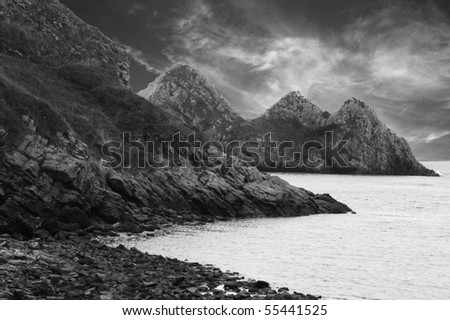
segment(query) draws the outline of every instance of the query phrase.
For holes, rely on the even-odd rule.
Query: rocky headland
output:
[[[261,134],[270,128],[275,138],[285,141],[289,141],[289,132],[295,132],[290,137],[295,143],[295,148],[289,152],[300,151],[303,144],[308,141],[316,141],[325,146],[327,142],[325,140],[326,132],[332,132],[332,146],[341,141],[347,141],[339,152],[347,166],[343,166],[336,162],[331,162],[329,167],[322,165],[315,168],[309,168],[305,166],[300,166],[295,170],[322,173],[370,174],[393,175],[411,175],[438,176],[435,172],[427,168],[417,161],[405,139],[400,137],[380,121],[374,109],[367,105],[362,101],[352,98],[344,102],[338,111],[333,114],[322,110],[298,92],[291,92],[284,97],[267,111],[263,116],[252,121],[252,125],[255,129],[254,134]],[[326,155],[323,151],[311,149],[313,161],[327,162]],[[276,169],[283,169],[280,164]]]
[[[128,59],[121,47],[106,37],[97,29],[86,24],[56,0],[5,0],[0,2],[0,218],[0,249],[1,297],[14,299],[29,298],[228,298],[224,291],[233,290],[239,298],[264,297],[289,298],[307,298],[311,296],[273,292],[265,282],[250,283],[208,267],[154,256],[123,248],[110,248],[91,240],[96,236],[115,235],[119,232],[155,231],[165,224],[204,223],[222,219],[274,216],[296,216],[326,213],[346,213],[352,210],[327,194],[319,195],[291,185],[277,177],[273,177],[239,161],[233,166],[140,169],[133,163],[140,155],[126,154],[121,169],[102,165],[102,146],[109,141],[121,140],[123,132],[130,132],[135,139],[170,140],[175,133],[188,134],[195,131],[201,139],[227,139],[231,133],[231,123],[242,120],[201,75],[191,75],[178,83],[175,92],[193,80],[201,82],[204,88],[197,91],[189,90],[197,101],[176,107],[173,100],[165,100],[160,90],[171,87],[162,76],[151,92],[153,102],[133,94],[128,84]],[[192,149],[183,155],[188,162],[193,155]],[[194,108],[195,112],[187,115],[188,108]],[[130,275],[140,282],[129,282]],[[220,283],[225,290],[220,294]]]
[[[266,133],[271,133],[271,140],[280,144],[284,142],[292,142],[293,146],[282,152],[275,148],[271,151],[262,148],[258,150],[260,157],[265,160],[254,164],[262,171],[282,171],[324,173],[437,176],[435,172],[425,167],[416,160],[406,140],[400,137],[382,123],[373,108],[354,98],[347,100],[341,108],[334,114],[322,110],[299,92],[292,92],[283,97],[260,117],[250,120],[243,119],[209,81],[194,68],[185,64],[178,63],[170,67],[145,89],[138,94],[156,105],[180,116],[188,122],[193,123],[204,132],[216,132],[215,138],[225,142],[238,141],[251,141],[260,142]],[[312,148],[309,153],[309,157],[303,149],[304,143],[313,142],[318,143],[322,146],[334,146],[340,141],[348,141],[340,150],[343,162],[341,163],[328,159],[324,148],[320,150]],[[301,159],[296,166],[288,166],[284,163],[295,161],[296,157],[296,152]],[[326,132],[333,132],[332,141],[325,141]],[[211,118],[210,114],[215,114],[216,118]]]

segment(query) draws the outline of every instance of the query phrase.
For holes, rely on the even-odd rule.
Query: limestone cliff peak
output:
[[[320,119],[322,114],[322,110],[318,107],[310,100],[306,98],[298,91],[294,91],[289,93],[283,97],[275,104],[267,110],[264,116],[269,119],[275,119],[296,120],[308,127],[312,127],[320,123]]]
[[[207,137],[221,140],[225,138],[233,122],[240,118],[239,114],[235,111],[231,105],[225,97],[219,93],[210,80],[196,69],[186,64],[181,63],[177,63],[168,68],[145,89],[137,93],[142,97],[174,114],[187,123],[194,126]]]

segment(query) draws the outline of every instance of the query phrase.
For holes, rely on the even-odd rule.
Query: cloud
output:
[[[444,131],[446,132],[437,133],[433,133],[429,135],[425,138],[425,143],[428,143],[433,141],[444,137],[449,135],[450,133],[450,131]]]
[[[330,29],[326,32],[311,24],[312,20],[299,14],[292,19],[270,2],[249,2],[230,1],[220,5],[216,2],[204,0],[192,0],[178,10],[171,21],[172,31],[170,43],[162,52],[172,62],[182,61],[194,65],[209,77],[243,116],[254,117],[260,114],[288,92],[298,90],[328,111],[334,112],[350,97],[360,98],[376,109],[382,120],[402,136],[406,136],[417,150],[427,150],[422,146],[446,136],[450,121],[450,28],[447,17],[431,2],[421,5],[388,5],[370,10],[351,19],[337,31]]]
[[[450,135],[439,136],[450,129],[450,23],[450,5],[444,0],[335,0],[326,2],[314,0],[228,0],[224,1],[206,0],[123,1],[119,0],[104,1],[62,0],[86,21],[95,25],[108,35],[127,44],[126,50],[135,63],[131,64],[131,81],[135,90],[140,90],[169,64],[180,61],[192,64],[206,74],[231,103],[246,117],[257,117],[289,91],[299,90],[326,111],[335,112],[344,101],[351,97],[359,98],[376,109],[379,116],[394,131],[407,138],[415,152],[428,158],[444,156],[450,160]]]
[[[436,13],[431,18],[426,19],[415,12],[409,12],[405,9],[395,7],[386,9],[368,19],[358,21],[355,25],[349,27],[355,29],[364,40],[359,40],[358,42],[364,41],[364,45],[372,50],[367,57],[372,78],[367,79],[372,83],[372,93],[376,96],[397,100],[402,100],[414,98],[421,99],[425,98],[436,99],[448,98],[450,95],[446,93],[450,80],[450,26],[443,21],[441,16]],[[375,28],[380,25],[385,27]]]
[[[134,60],[141,65],[144,66],[147,71],[156,74],[161,74],[162,72],[161,70],[155,67],[149,62],[147,58],[145,58],[145,54],[141,51],[134,48],[130,46],[122,44],[122,46],[125,50],[126,53]]]
[[[138,13],[143,11],[147,8],[142,4],[138,3],[135,3],[131,5],[127,13],[128,15],[132,16],[138,14]]]

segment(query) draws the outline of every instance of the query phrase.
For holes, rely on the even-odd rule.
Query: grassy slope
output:
[[[34,120],[39,134],[49,139],[52,143],[57,143],[56,136],[57,132],[74,134],[78,138],[87,143],[94,155],[99,156],[100,145],[107,140],[120,138],[122,132],[131,132],[135,135],[141,135],[146,132],[149,137],[163,139],[170,138],[172,134],[180,130],[186,133],[190,131],[176,119],[160,108],[155,106],[119,85],[112,70],[81,64],[71,64],[54,67],[42,65],[4,54],[0,54],[0,60],[2,67],[0,71],[0,111],[2,115],[0,125],[10,130],[7,143],[14,145],[22,140],[22,136],[26,131],[26,123],[21,120],[23,115],[27,115]]]
[[[77,29],[63,27],[53,30],[51,23],[43,23],[31,12],[24,16],[15,16],[16,21],[23,19],[24,23],[0,21],[0,114],[0,126],[9,131],[8,136],[0,142],[3,145],[17,146],[29,129],[22,119],[24,115],[33,120],[39,134],[58,146],[57,132],[73,135],[88,145],[92,154],[98,158],[100,154],[100,146],[106,141],[121,138],[123,132],[129,132],[136,136],[146,135],[147,139],[167,140],[175,133],[179,131],[186,134],[193,131],[172,115],[135,94],[124,86],[117,74],[116,62],[123,58],[111,44],[107,49],[108,40],[96,30],[86,25],[59,6],[50,5],[43,12],[49,22],[60,19],[62,24],[72,23]],[[47,33],[31,28],[33,24],[43,27]],[[87,50],[86,54],[87,58],[79,59],[80,50]],[[56,31],[61,40],[57,41],[52,36]],[[58,16],[55,12],[64,11],[65,16]],[[82,38],[85,32],[86,46]],[[72,42],[66,42],[64,38],[70,38]],[[76,47],[77,51],[73,53],[72,47]]]

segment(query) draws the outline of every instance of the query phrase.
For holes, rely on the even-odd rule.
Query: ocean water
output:
[[[327,193],[350,206],[358,214],[334,215],[319,215],[303,217],[240,220],[216,223],[195,227],[176,227],[165,235],[148,239],[136,238],[123,239],[127,246],[134,246],[146,252],[207,264],[212,264],[225,270],[238,271],[248,278],[267,280],[277,287],[285,286],[300,292],[321,295],[325,298],[344,299],[450,299],[450,162],[426,162],[425,165],[441,173],[443,177],[416,177],[372,176],[293,174],[276,174],[292,184],[319,193]]]

